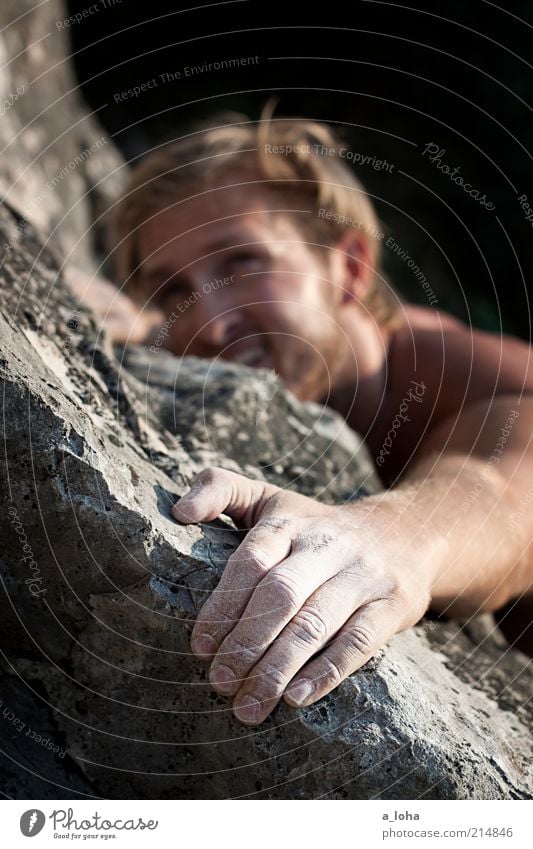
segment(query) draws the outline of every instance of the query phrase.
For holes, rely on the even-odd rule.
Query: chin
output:
[[[316,388],[312,386],[306,380],[285,377],[282,373],[279,376],[287,389],[300,401],[317,401],[322,396]]]

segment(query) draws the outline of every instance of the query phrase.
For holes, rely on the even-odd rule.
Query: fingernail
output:
[[[215,654],[217,647],[215,639],[210,635],[206,633],[203,633],[194,637],[191,644],[194,654],[199,655],[211,656]]]
[[[233,691],[236,679],[235,674],[226,666],[221,665],[213,668],[210,672],[209,678],[211,683],[217,691],[223,694],[229,694]]]
[[[307,679],[301,679],[288,690],[285,692],[286,700],[288,701],[296,706],[302,705],[310,696],[314,690],[314,685]]]
[[[174,517],[178,517],[178,515],[183,514],[183,508],[186,507],[186,502],[184,502],[185,495],[180,500],[175,503],[171,508],[171,513]]]
[[[238,701],[234,702],[233,708],[235,715],[240,721],[253,724],[259,721],[261,706],[260,702],[252,696],[246,695],[241,697]]]

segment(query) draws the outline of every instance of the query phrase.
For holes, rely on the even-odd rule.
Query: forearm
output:
[[[435,463],[428,457],[396,491],[400,512],[400,521],[406,523],[408,538],[412,538],[412,552],[416,558],[418,547],[428,546],[428,536],[435,536],[444,543],[439,547],[431,546],[436,555],[432,565],[432,608],[460,616],[498,609],[510,599],[524,593],[532,585],[532,564],[531,533],[527,526],[513,527],[513,515],[520,500],[521,485],[514,486],[496,472],[487,470],[486,464],[479,460],[457,455],[444,457]]]
[[[511,599],[531,590],[533,579],[533,510],[524,508],[533,498],[533,462],[529,447],[530,419],[533,403],[527,399],[522,402],[520,417],[505,448],[505,456],[494,463],[494,433],[499,431],[509,408],[508,398],[494,401],[492,416],[488,423],[483,408],[466,411],[463,424],[466,432],[479,434],[476,449],[465,450],[459,437],[455,449],[446,438],[447,448],[443,450],[437,435],[434,450],[429,450],[412,467],[399,485],[381,496],[373,496],[390,515],[390,532],[404,542],[404,555],[421,561],[430,573],[432,602],[434,609],[461,616],[497,609]],[[484,421],[488,434],[481,430],[480,421]]]

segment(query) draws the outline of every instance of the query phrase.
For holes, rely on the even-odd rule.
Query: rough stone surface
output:
[[[360,450],[361,441],[339,416],[326,407],[310,403],[302,405],[290,394],[282,391],[274,372],[263,371],[258,381],[256,372],[219,360],[206,364],[205,360],[189,357],[181,362],[164,349],[154,352],[142,347],[130,347],[116,352],[122,366],[146,386],[160,390],[150,397],[150,409],[158,421],[178,438],[188,455],[201,467],[216,465],[258,477],[330,503],[349,500],[376,492],[382,488],[373,465],[366,453]]]
[[[259,476],[315,494],[322,485],[324,498],[342,500],[359,489],[374,491],[377,484],[364,449],[333,413],[315,428],[320,412],[315,405],[301,405],[279,388],[271,393],[272,376],[236,366],[175,359],[162,352],[145,358],[139,349],[119,360],[98,336],[90,314],[80,310],[75,331],[68,324],[77,307],[57,275],[53,259],[28,227],[23,241],[3,264],[1,286],[0,352],[3,382],[2,571],[5,588],[0,637],[9,672],[53,710],[44,729],[67,748],[70,773],[62,782],[81,795],[85,780],[96,796],[117,797],[419,798],[525,798],[532,792],[525,702],[532,675],[522,656],[499,645],[494,636],[470,636],[453,625],[430,622],[395,638],[381,655],[318,705],[295,713],[282,705],[259,731],[244,728],[234,720],[226,702],[211,691],[202,668],[189,654],[190,624],[239,538],[226,521],[198,527],[180,527],[169,518],[169,507],[204,462],[221,462]],[[21,526],[40,572],[39,595],[33,597],[26,582],[33,574],[21,557]],[[11,212],[1,210],[0,230],[10,226]],[[11,522],[9,507],[16,509],[20,525]],[[267,392],[268,404],[252,403]],[[281,458],[279,433],[288,452]]]
[[[227,520],[196,527],[180,527],[169,517],[169,507],[203,465],[216,463],[335,503],[373,492],[380,486],[363,446],[336,416],[313,405],[301,405],[280,389],[272,375],[226,364],[174,359],[162,351],[151,355],[139,349],[114,352],[87,311],[70,296],[59,273],[64,257],[56,247],[78,245],[87,268],[95,261],[85,231],[94,214],[78,180],[61,180],[34,219],[27,210],[40,185],[87,145],[72,127],[86,125],[90,143],[102,133],[76,102],[61,97],[51,109],[54,91],[67,92],[69,68],[64,62],[44,75],[49,89],[28,87],[0,123],[8,148],[0,175],[6,191],[21,177],[0,208],[0,369],[2,381],[2,459],[0,475],[0,700],[0,778],[3,793],[19,798],[231,798],[532,798],[530,734],[532,673],[526,658],[508,648],[490,622],[467,627],[430,620],[391,641],[386,650],[317,706],[297,712],[281,706],[259,730],[237,724],[227,702],[210,691],[204,670],[188,652],[192,620],[240,538]],[[53,35],[47,58],[34,43],[67,13],[58,2],[36,5],[8,1],[0,12],[3,25],[21,14],[20,22],[2,32],[0,43],[7,59],[33,44],[0,73],[2,90],[35,78],[65,49]],[[53,141],[59,164],[47,159],[46,137]],[[16,120],[23,131],[15,144]],[[32,136],[32,119],[42,135]]]
[[[0,10],[0,194],[19,212],[18,227],[23,232],[25,220],[29,220],[51,244],[63,262],[72,262],[91,274],[96,268],[94,249],[102,244],[102,219],[111,203],[116,201],[126,175],[122,158],[96,119],[84,107],[69,59],[70,49],[67,31],[59,30],[56,24],[69,16],[65,4],[59,0],[46,0],[45,4],[31,0],[2,0]]]

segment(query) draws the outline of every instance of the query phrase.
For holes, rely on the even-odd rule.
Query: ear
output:
[[[342,236],[332,247],[331,256],[334,272],[334,278],[343,289],[343,303],[350,303],[354,300],[362,302],[367,296],[373,279],[374,271],[371,252],[367,234],[359,230],[345,231]]]

